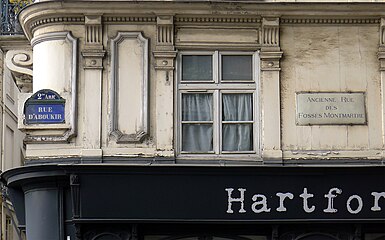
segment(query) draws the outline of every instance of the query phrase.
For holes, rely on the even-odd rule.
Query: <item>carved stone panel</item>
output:
[[[115,38],[111,40],[111,47],[112,61],[111,66],[113,66],[111,78],[110,95],[110,134],[115,137],[117,143],[130,143],[141,142],[148,133],[148,40],[139,32],[119,32]]]

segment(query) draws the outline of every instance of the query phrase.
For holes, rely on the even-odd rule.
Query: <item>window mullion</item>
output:
[[[182,124],[213,124],[213,121],[181,121]]]
[[[215,51],[213,58],[213,77],[214,83],[217,83],[218,84],[220,79],[219,76],[219,52],[217,51]]]
[[[216,115],[217,117],[217,125],[216,123],[218,130],[217,140],[218,142],[218,147],[217,151],[220,155],[222,152],[222,113],[223,109],[222,108],[222,93],[219,89],[217,92],[217,106],[218,110]]]
[[[238,120],[240,121],[222,121],[222,125],[225,124],[252,124],[255,122],[253,121],[244,121]]]
[[[259,106],[257,106],[257,104],[259,101],[258,102],[256,98],[258,97],[256,93],[255,91],[253,94],[253,129],[253,138],[254,150],[259,154],[260,138],[262,136],[258,135],[259,131],[259,122],[256,122],[261,118],[257,115],[260,114],[259,110]]]
[[[214,130],[213,143],[214,147],[214,151],[216,154],[220,154],[220,147],[221,143],[220,139],[221,139],[220,118],[221,111],[220,104],[220,94],[218,89],[214,86],[216,90],[214,90],[214,100],[213,104],[214,114],[214,122],[213,126]],[[220,83],[219,82],[219,52],[215,50],[213,58],[213,79],[216,84]]]
[[[178,152],[181,152],[182,150],[182,93],[180,92],[178,92],[177,97],[177,106],[178,110],[177,119],[178,127],[177,131],[178,131],[177,135],[178,147]]]

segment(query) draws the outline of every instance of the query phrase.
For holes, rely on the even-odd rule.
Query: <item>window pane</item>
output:
[[[252,80],[252,56],[250,55],[246,56],[242,55],[222,55],[222,80]]]
[[[253,133],[252,128],[253,130],[252,124],[225,124],[224,123],[222,132],[223,136],[222,143],[222,150],[225,151],[252,151],[253,149]]]
[[[212,75],[212,56],[210,55],[183,55],[182,58],[182,81],[208,81],[213,79]]]
[[[212,124],[183,124],[182,131],[182,151],[193,152],[208,152],[213,150],[213,129]]]
[[[222,114],[222,120],[225,121],[252,121],[253,119],[253,110],[252,106],[253,106],[252,94],[223,94],[222,97],[222,109],[223,107]]]
[[[208,94],[204,93],[206,94],[183,94],[182,97],[182,121],[211,121],[212,119],[212,94]]]

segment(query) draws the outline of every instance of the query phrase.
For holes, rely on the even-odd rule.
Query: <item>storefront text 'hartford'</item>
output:
[[[297,196],[290,192],[278,192],[273,196],[269,196],[264,194],[258,193],[251,196],[252,203],[250,207],[251,211],[257,214],[262,213],[270,213],[271,211],[282,212],[287,212],[288,208],[287,206],[289,201],[295,198],[300,198],[302,203],[302,211],[308,214],[314,213],[317,207],[325,206],[322,210],[323,213],[328,214],[334,214],[340,211],[347,211],[351,214],[359,214],[364,208],[368,208],[373,212],[385,211],[385,192],[370,192],[371,197],[367,196],[363,197],[356,194],[349,195],[347,199],[343,199],[344,204],[344,208],[339,208],[335,206],[335,202],[343,192],[343,189],[336,187],[330,188],[323,196],[325,201],[321,202],[312,200],[315,196],[305,187],[302,192],[302,193]],[[247,189],[245,188],[237,188],[236,192],[234,192],[234,188],[226,188],[225,190],[228,196],[227,201],[228,202],[227,213],[232,214],[235,212],[242,213],[246,213],[248,207],[245,206],[245,200]],[[278,205],[274,209],[268,199],[272,199],[273,197],[277,198]],[[371,200],[371,202],[364,202],[364,198],[366,201]]]

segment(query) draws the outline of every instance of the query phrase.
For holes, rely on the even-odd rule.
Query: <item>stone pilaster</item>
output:
[[[379,32],[380,32],[379,41],[379,47],[378,58],[380,62],[380,66],[381,86],[381,92],[382,112],[382,136],[383,146],[385,146],[385,91],[385,41],[385,18],[382,18],[380,23],[380,27]],[[383,151],[382,156],[383,160],[385,157],[385,151]]]
[[[157,148],[167,150],[171,152],[173,148],[173,130],[172,132],[173,124],[173,98],[174,94],[173,89],[174,78],[175,60],[177,54],[174,45],[174,16],[157,16],[157,29],[156,50],[152,52],[155,59],[156,81],[157,86],[156,97],[156,122],[157,129],[156,130]]]
[[[82,52],[84,73],[84,94],[83,98],[84,106],[84,117],[78,119],[84,119],[83,126],[83,148],[82,152],[83,158],[88,158],[97,159],[102,156],[101,143],[101,127],[102,122],[101,119],[102,115],[101,111],[102,99],[102,82],[103,60],[105,53],[103,45],[102,20],[102,16],[85,16],[85,45]]]
[[[260,60],[261,58],[261,82],[262,104],[262,136],[263,141],[262,155],[264,163],[282,163],[281,134],[280,98],[280,60],[282,57],[283,53],[280,49],[279,32],[279,18],[262,18],[262,30]]]

